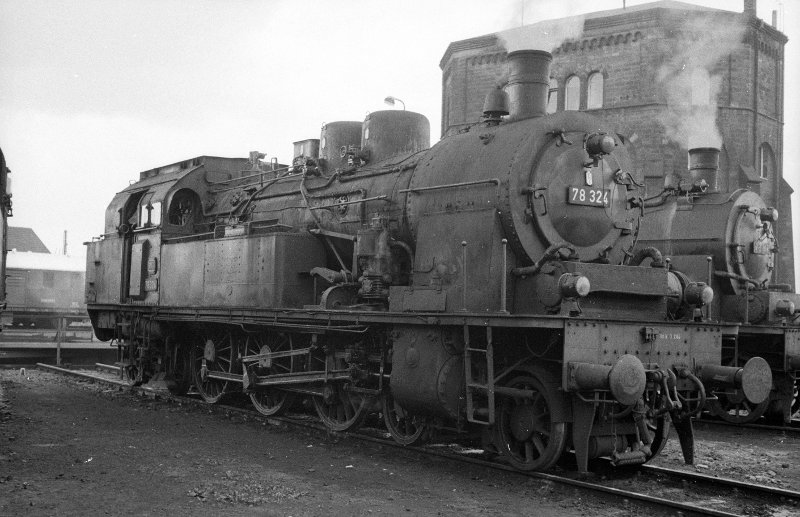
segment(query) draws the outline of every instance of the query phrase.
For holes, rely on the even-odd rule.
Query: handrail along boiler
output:
[[[670,313],[682,307],[697,315],[713,294],[704,283],[680,283],[667,268],[639,265],[645,258],[632,255],[643,206],[625,146],[613,130],[584,112],[545,113],[551,55],[538,50],[509,53],[510,76],[505,91],[495,90],[487,98],[484,121],[429,148],[429,122],[417,113],[390,110],[371,113],[363,123],[346,121],[323,125],[321,138],[297,142],[292,166],[261,162],[259,152],[244,160],[202,157],[142,173],[140,181],[120,192],[107,209],[105,234],[87,244],[87,304],[97,336],[123,345],[131,373],[140,381],[164,380],[180,392],[193,382],[206,400],[214,403],[230,391],[243,390],[263,414],[277,414],[300,396],[309,397],[321,420],[332,430],[350,430],[379,405],[391,435],[402,444],[419,443],[435,429],[477,434],[519,469],[549,469],[568,450],[575,450],[578,469],[586,471],[589,459],[607,455],[617,464],[641,463],[657,455],[673,422],[688,462],[693,459],[691,418],[715,389],[740,388],[752,400],[763,400],[772,378],[757,359],[737,368],[720,366],[721,325],[701,321],[670,321]]]

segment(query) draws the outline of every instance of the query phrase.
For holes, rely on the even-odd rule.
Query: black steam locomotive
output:
[[[0,151],[0,247],[0,282],[0,312],[5,309],[7,305],[6,296],[6,266],[8,219],[12,214],[11,191],[9,183],[9,175],[10,171],[7,167],[5,158],[1,148]]]
[[[689,151],[689,176],[670,183],[661,193],[645,201],[645,215],[637,247],[656,247],[671,259],[670,268],[683,283],[702,281],[713,287],[716,297],[705,309],[705,316],[715,321],[733,323],[724,326],[722,348],[723,364],[739,365],[756,356],[763,357],[772,369],[774,386],[770,397],[758,403],[748,400],[738,388],[722,391],[708,404],[711,411],[725,420],[736,423],[752,422],[765,415],[787,422],[800,408],[797,373],[800,368],[800,297],[789,285],[773,283],[775,262],[778,249],[774,228],[779,214],[756,193],[745,188],[723,193],[719,186],[719,150],[714,148],[697,148]]]
[[[262,414],[276,414],[304,396],[331,430],[354,429],[369,412],[381,411],[392,437],[404,444],[420,443],[434,428],[477,435],[519,469],[549,469],[568,450],[575,450],[578,470],[585,471],[590,458],[609,456],[615,464],[641,464],[658,454],[674,426],[687,461],[693,461],[692,419],[714,393],[737,391],[754,405],[767,400],[773,378],[765,360],[755,357],[741,365],[722,366],[724,337],[735,331],[709,319],[704,307],[714,298],[708,283],[692,281],[663,266],[657,249],[634,250],[645,202],[632,172],[628,152],[614,131],[584,112],[545,113],[551,55],[538,50],[509,53],[510,75],[506,91],[496,90],[487,97],[484,121],[429,148],[429,124],[423,116],[405,111],[378,111],[361,122],[335,122],[323,126],[320,138],[296,143],[293,164],[263,163],[258,152],[248,160],[201,157],[143,172],[139,181],[117,194],[106,211],[105,233],[88,245],[86,294],[89,313],[98,339],[116,339],[125,349],[129,371],[138,381],[163,380],[178,392],[194,384],[205,400],[215,402],[231,391],[245,391]]]

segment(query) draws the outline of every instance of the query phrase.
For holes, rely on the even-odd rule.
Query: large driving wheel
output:
[[[563,453],[566,440],[566,424],[562,422],[554,422],[551,417],[554,407],[558,400],[555,391],[551,388],[547,388],[535,375],[523,375],[512,379],[507,385],[508,387],[532,392],[532,397],[504,397],[497,410],[495,428],[497,445],[501,452],[515,468],[528,471],[545,470],[553,466]]]
[[[359,393],[354,393],[347,390],[347,385],[341,382],[329,383],[324,386],[322,395],[312,397],[314,406],[319,417],[326,427],[333,431],[342,432],[357,428],[363,421],[366,416],[371,405],[371,398]]]
[[[748,401],[741,390],[733,390],[729,392],[717,394],[717,400],[711,400],[709,404],[710,411],[716,416],[727,422],[738,424],[752,423],[764,415],[770,404],[769,398],[758,404],[754,404]]]
[[[223,331],[221,332],[209,332],[196,339],[192,347],[192,369],[195,385],[202,398],[209,403],[218,403],[225,393],[230,390],[229,381],[213,378],[209,374],[216,373],[233,373],[236,357],[237,348],[230,332]]]
[[[262,414],[269,416],[278,415],[290,407],[294,399],[294,394],[275,387],[262,387],[250,392],[250,399],[255,408]],[[245,357],[254,356],[262,356],[284,352],[292,352],[292,342],[291,335],[283,333],[271,333],[265,337],[258,335],[247,335]],[[292,355],[278,357],[259,357],[254,363],[253,371],[260,377],[279,374],[292,373],[295,361]]]
[[[395,402],[390,392],[387,392],[382,399],[382,408],[385,424],[392,438],[398,443],[405,446],[419,445],[427,442],[430,436],[429,427],[422,418],[412,415]]]

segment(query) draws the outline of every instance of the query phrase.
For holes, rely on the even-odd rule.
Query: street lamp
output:
[[[387,105],[394,106],[396,102],[398,102],[402,104],[402,109],[405,110],[405,102],[400,99],[393,96],[387,96],[384,100],[384,101]]]

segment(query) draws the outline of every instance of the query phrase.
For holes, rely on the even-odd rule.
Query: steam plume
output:
[[[508,52],[520,50],[543,50],[551,52],[563,42],[572,39],[578,39],[582,36],[584,25],[584,16],[580,15],[556,20],[549,20],[502,31],[496,34]]]
[[[684,26],[678,37],[671,42],[677,53],[657,71],[656,79],[666,97],[667,107],[660,117],[668,138],[686,149],[698,147],[722,147],[722,137],[716,124],[717,106],[722,80],[721,60],[740,45],[746,27],[740,22],[733,28],[728,24],[715,23],[703,17],[693,19]]]

